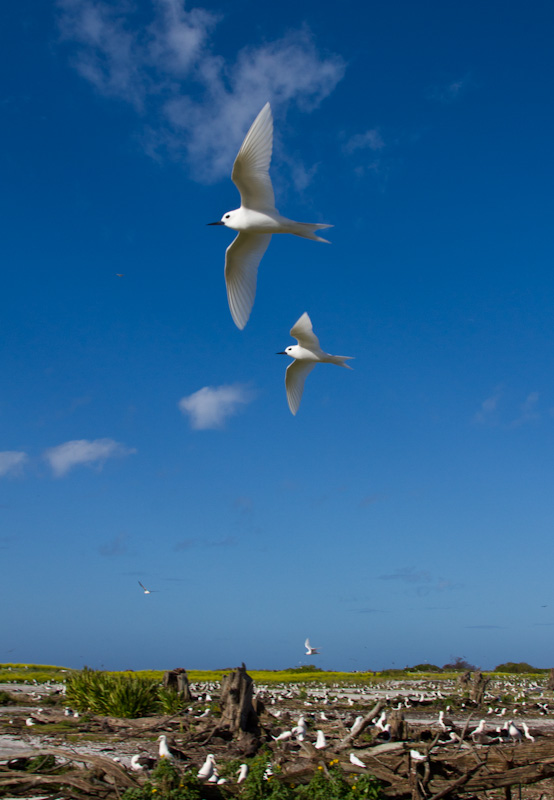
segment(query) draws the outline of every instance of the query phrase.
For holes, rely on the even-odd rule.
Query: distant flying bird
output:
[[[147,589],[139,580],[138,582],[139,584],[143,590],[144,594],[148,594],[157,592],[159,590],[153,590]]]
[[[332,363],[349,369],[353,369],[344,362],[353,357],[330,355],[321,349],[318,338],[313,332],[312,323],[308,314],[304,312],[290,331],[290,335],[297,339],[298,344],[287,347],[284,351],[280,351],[276,354],[285,354],[295,359],[292,364],[287,367],[285,381],[288,404],[292,414],[296,415],[301,401],[306,377],[312,370],[318,362]]]
[[[320,654],[320,652],[316,647],[312,647],[310,644],[309,638],[308,637],[305,641],[304,646],[305,646],[307,651],[305,655],[313,655]]]
[[[124,275],[125,274],[116,273],[116,276],[119,277],[123,277]]]
[[[241,207],[225,213],[220,221],[208,225],[224,225],[240,233],[226,250],[225,267],[225,276],[229,306],[234,322],[240,329],[244,328],[249,318],[255,299],[258,266],[274,233],[288,233],[317,241],[328,241],[316,235],[315,230],[333,227],[327,224],[296,222],[280,215],[275,206],[274,192],[269,173],[273,144],[273,121],[270,104],[266,103],[254,121],[245,138],[234,163],[231,177],[241,195]]]

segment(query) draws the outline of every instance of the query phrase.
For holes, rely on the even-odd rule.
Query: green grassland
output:
[[[414,680],[427,679],[438,681],[456,678],[460,671],[426,671],[419,666],[415,668],[408,668],[404,670],[387,670],[380,672],[333,672],[307,667],[283,670],[248,670],[248,673],[257,684],[306,683],[365,685],[378,683],[387,680]],[[64,681],[71,675],[81,671],[58,666],[48,665],[12,663],[1,663],[0,668],[0,683],[37,683]],[[229,673],[233,667],[219,670],[187,670],[190,682],[219,682],[223,676]],[[547,670],[528,667],[525,671],[516,669],[519,665],[510,663],[505,671],[497,667],[495,671],[484,673],[496,677],[518,674],[538,678],[543,676]],[[112,675],[124,675],[161,682],[164,674],[163,670],[128,670],[106,673]]]

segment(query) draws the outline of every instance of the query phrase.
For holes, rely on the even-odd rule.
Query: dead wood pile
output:
[[[136,788],[140,786],[136,779],[111,759],[104,756],[77,754],[69,750],[54,748],[46,748],[39,751],[34,749],[19,755],[35,758],[39,756],[52,755],[56,757],[56,765],[43,771],[30,772],[13,770],[6,767],[0,767],[0,795],[5,794],[8,789],[13,794],[25,794],[32,790],[60,792],[78,800],[89,798],[119,798],[122,791],[128,788]],[[86,765],[85,769],[76,765],[79,763]]]

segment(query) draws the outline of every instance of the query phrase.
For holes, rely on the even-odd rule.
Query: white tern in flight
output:
[[[321,349],[318,338],[313,332],[312,324],[309,315],[305,312],[290,330],[290,335],[297,339],[299,345],[293,345],[276,354],[285,354],[295,359],[292,364],[287,367],[285,381],[288,404],[293,416],[297,413],[301,401],[306,377],[318,362],[332,363],[352,370],[344,361],[354,357],[330,355]]]
[[[306,638],[304,646],[305,646],[307,651],[305,655],[313,655],[320,654],[319,648],[315,647],[311,647],[309,638]]]
[[[231,176],[240,193],[241,207],[225,213],[220,221],[207,224],[212,225],[224,225],[240,233],[226,250],[225,267],[225,276],[229,306],[235,324],[241,329],[245,327],[251,312],[255,298],[258,266],[274,233],[289,233],[312,240],[328,242],[315,234],[315,230],[333,227],[327,224],[300,223],[281,216],[275,207],[275,197],[269,173],[273,144],[273,121],[270,104],[266,103],[254,121],[246,136],[235,160]]]

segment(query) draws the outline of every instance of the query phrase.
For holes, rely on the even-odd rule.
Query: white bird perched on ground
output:
[[[358,716],[357,716],[353,724],[350,729],[350,732],[353,734],[358,733],[361,727],[361,723],[363,722],[364,717],[360,715]]]
[[[188,760],[184,752],[168,744],[166,734],[162,734],[158,737],[159,747],[159,757],[162,758],[175,759],[183,761]]]
[[[214,773],[215,769],[215,758],[213,754],[209,754],[206,758],[204,763],[200,769],[197,777],[201,780],[209,780]]]
[[[318,338],[313,332],[312,323],[308,314],[304,312],[289,332],[299,343],[288,347],[284,351],[280,351],[276,354],[285,354],[295,359],[287,368],[285,381],[288,404],[292,414],[296,415],[301,401],[306,377],[318,362],[332,363],[349,369],[353,369],[344,362],[353,357],[330,355],[321,349]],[[308,652],[308,656],[316,653]]]
[[[292,737],[293,733],[292,730],[287,730],[275,737],[271,737],[276,741],[284,741]]]
[[[478,725],[470,734],[471,737],[478,736],[480,736],[484,731],[486,725],[486,721],[485,719],[481,719]]]
[[[316,647],[312,647],[310,644],[309,638],[308,637],[305,641],[304,646],[305,646],[307,651],[305,655],[313,655],[320,654],[320,650]]]
[[[238,772],[237,784],[244,782],[248,774],[249,769],[247,764],[243,763],[244,764],[241,764],[239,769]]]
[[[305,719],[302,715],[298,721],[297,725],[292,728],[292,732],[296,737],[299,741],[303,741],[305,739],[307,732],[307,727]]]
[[[350,761],[353,765],[361,767],[366,768],[366,765],[358,758],[352,753],[350,753],[349,758]]]
[[[524,731],[525,738],[533,742],[535,741],[535,737],[530,734],[529,728],[525,722],[522,722],[522,726]]]
[[[516,727],[512,720],[508,724],[508,733],[514,742],[518,742],[521,743],[522,739],[522,734],[520,730]]]
[[[140,772],[151,769],[157,764],[157,760],[147,755],[141,754],[137,754],[132,756],[130,764],[132,770]]]
[[[221,220],[208,225],[224,225],[240,233],[226,250],[225,265],[225,276],[229,306],[235,324],[241,329],[245,327],[251,312],[255,298],[258,266],[274,233],[290,233],[301,237],[324,242],[328,241],[316,235],[315,230],[333,227],[327,224],[296,222],[280,215],[275,206],[274,192],[269,173],[273,144],[273,121],[270,104],[266,103],[254,121],[245,138],[234,163],[231,177],[241,195],[241,207],[224,214]]]
[[[375,723],[375,726],[381,731],[383,731],[387,722],[387,718],[386,711],[383,711],[380,716]]]
[[[317,736],[315,745],[313,746],[317,749],[325,749],[327,745],[326,738],[323,731],[319,729],[317,732]]]
[[[138,582],[139,584],[143,590],[143,591],[145,595],[152,593],[157,592],[157,590],[153,590],[147,589],[139,580]]]

